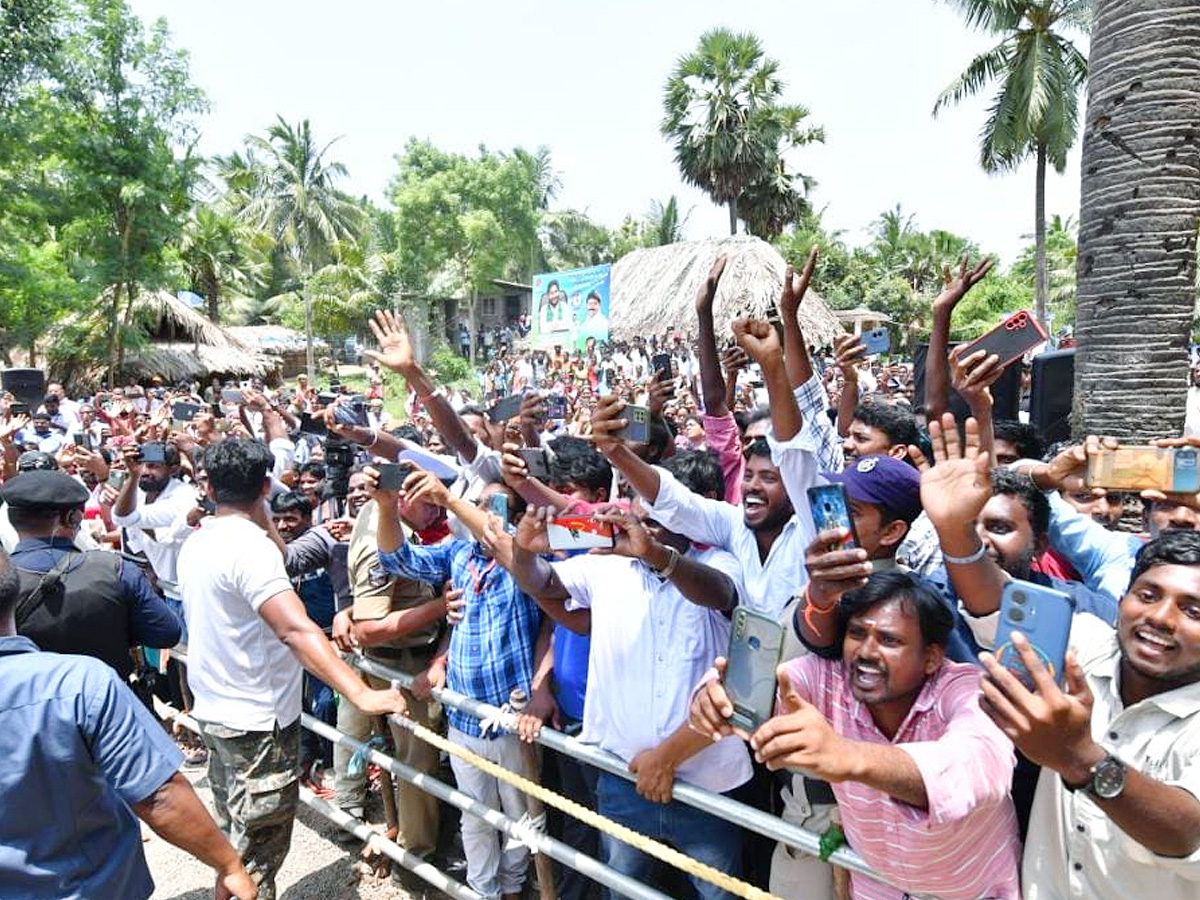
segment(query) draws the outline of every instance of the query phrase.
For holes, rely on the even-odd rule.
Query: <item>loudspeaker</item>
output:
[[[16,401],[27,404],[31,411],[35,411],[42,403],[45,397],[46,381],[44,372],[40,369],[18,368],[10,368],[0,372],[0,390],[11,392]]]
[[[1030,407],[1030,424],[1034,426],[1048,445],[1071,438],[1070,417],[1073,404],[1073,381],[1075,348],[1043,353],[1033,358]]]
[[[1007,367],[999,379],[991,388],[993,399],[993,420],[1017,420],[1019,410],[1021,365],[1018,360]],[[914,409],[923,412],[925,401],[925,370],[929,344],[918,344],[914,350],[914,382],[913,399]],[[959,394],[950,387],[948,409],[961,424],[969,415],[969,407]],[[950,343],[947,350],[953,350],[957,344]],[[949,384],[948,362],[946,379]]]

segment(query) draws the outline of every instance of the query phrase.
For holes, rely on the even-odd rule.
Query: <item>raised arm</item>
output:
[[[981,450],[986,451],[994,460],[993,400],[990,388],[1006,371],[999,364],[998,354],[987,355],[985,350],[976,351],[963,358],[963,347],[958,347],[949,355],[949,361],[952,386],[967,403],[972,417],[976,419]]]
[[[695,304],[698,320],[698,354],[704,410],[707,416],[723,416],[728,410],[726,403],[726,387],[719,363],[713,316],[713,305],[721,276],[726,264],[726,257],[722,254],[717,257],[705,281],[699,288]]]
[[[380,347],[380,351],[366,350],[363,354],[385,367],[402,375],[428,411],[435,427],[441,434],[448,445],[468,463],[473,462],[477,453],[478,443],[452,406],[416,361],[403,318],[399,314],[384,310],[377,310],[369,325]]]
[[[736,341],[760,366],[768,392],[773,432],[776,440],[780,442],[790,441],[802,428],[803,420],[790,383],[784,359],[783,349],[774,328],[764,320],[738,319],[732,325]]]
[[[837,434],[843,438],[848,435],[857,409],[859,400],[858,385],[858,365],[865,356],[865,348],[859,337],[846,334],[835,339],[835,363],[842,374],[843,384],[839,400],[837,420]]]
[[[591,608],[567,610],[566,603],[571,595],[556,574],[552,565],[539,554],[549,550],[545,521],[554,513],[546,508],[529,508],[518,525],[516,537],[512,541],[512,556],[508,569],[517,583],[551,619],[578,634],[589,635],[591,626]]]
[[[818,246],[813,245],[800,275],[796,275],[791,265],[787,266],[779,305],[784,334],[784,351],[790,385],[793,389],[807,382],[813,376],[813,370],[799,321],[799,308],[809,286],[818,257]]]
[[[993,260],[985,259],[972,270],[968,271],[968,259],[965,254],[961,260],[957,277],[953,277],[949,265],[943,268],[944,289],[933,302],[933,321],[926,359],[925,388],[925,412],[927,421],[936,421],[948,410],[949,400],[946,362],[947,358],[951,315],[956,305],[974,285],[984,278],[992,266]]]

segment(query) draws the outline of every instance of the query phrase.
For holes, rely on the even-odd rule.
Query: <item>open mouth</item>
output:
[[[1177,648],[1177,644],[1170,639],[1147,627],[1138,627],[1133,630],[1133,637],[1144,653],[1159,656],[1172,652]]]
[[[854,663],[851,668],[851,680],[854,687],[863,692],[871,692],[882,688],[886,683],[886,672],[877,666],[860,663]]]

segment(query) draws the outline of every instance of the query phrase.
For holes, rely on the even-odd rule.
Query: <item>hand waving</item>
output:
[[[966,420],[966,445],[961,442],[953,414],[945,413],[940,422],[929,422],[929,430],[936,464],[932,466],[917,446],[909,446],[909,452],[921,472],[920,494],[923,508],[939,533],[958,527],[968,527],[978,516],[992,494],[989,453],[981,449],[978,426],[974,417]]]
[[[943,266],[944,289],[933,302],[934,309],[952,309],[965,295],[972,287],[984,278],[993,265],[993,259],[986,259],[981,262],[973,269],[968,272],[968,257],[965,253],[961,260],[957,277],[953,276],[949,266]]]
[[[365,350],[363,355],[391,370],[402,374],[412,369],[415,364],[415,358],[407,330],[403,318],[400,314],[385,310],[376,310],[374,321],[369,319],[368,323],[380,347],[379,351]]]

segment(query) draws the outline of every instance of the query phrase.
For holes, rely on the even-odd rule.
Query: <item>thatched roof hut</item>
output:
[[[139,322],[148,341],[139,348],[127,348],[118,380],[145,380],[159,374],[168,383],[207,379],[214,374],[240,378],[265,377],[273,371],[274,363],[266,356],[241,341],[166,291],[141,291],[135,299],[134,320]],[[57,339],[52,344],[50,369],[54,377],[78,386],[92,386],[102,382],[108,374],[107,360],[94,352],[88,353],[78,342],[64,343]],[[67,339],[83,330],[95,334],[103,331],[105,312],[112,302],[107,293],[99,298],[94,311],[86,317],[74,318],[63,323],[56,338]]]
[[[771,245],[756,237],[734,236],[724,238],[678,243],[630,252],[613,265],[609,317],[612,338],[619,341],[659,333],[670,327],[694,338],[697,332],[695,297],[719,252],[729,257],[714,301],[714,318],[719,342],[728,334],[731,321],[744,316],[778,318],[777,307],[787,263]],[[799,316],[804,335],[810,345],[832,344],[834,337],[846,331],[821,299],[810,289],[800,307]]]

